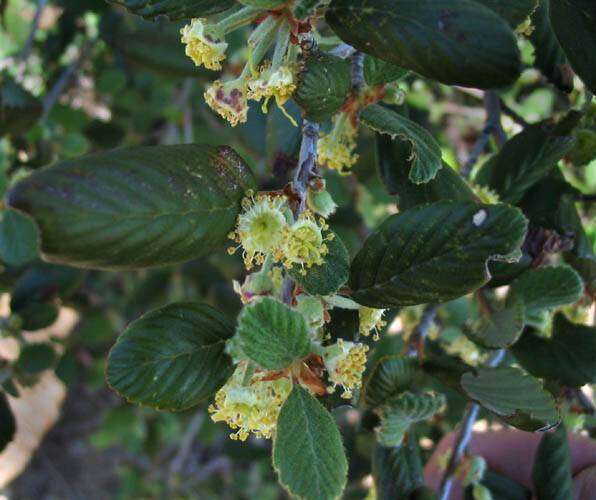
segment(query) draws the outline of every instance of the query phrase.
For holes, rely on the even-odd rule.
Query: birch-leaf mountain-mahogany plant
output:
[[[10,181],[0,217],[0,256],[12,312],[1,321],[3,333],[21,339],[22,356],[3,370],[3,392],[14,397],[36,362],[64,368],[58,353],[30,342],[20,332],[44,327],[58,302],[92,288],[81,315],[96,302],[111,307],[94,280],[119,278],[138,287],[168,288],[171,278],[179,283],[176,292],[148,302],[148,310],[122,315],[120,333],[107,358],[105,382],[129,403],[176,413],[196,407],[239,445],[269,451],[277,480],[290,497],[311,500],[346,498],[453,498],[453,484],[463,485],[468,498],[527,498],[530,489],[500,474],[468,450],[475,421],[543,435],[534,466],[533,489],[541,499],[573,497],[567,432],[594,434],[596,422],[590,396],[596,377],[594,207],[596,140],[596,4],[588,0],[113,0],[101,5],[100,21],[82,37],[66,80],[86,68],[88,58],[126,64],[126,79],[111,69],[113,113],[129,109],[118,133],[127,137],[123,148],[96,141],[91,154],[50,156],[43,168],[15,168],[31,129],[55,123],[57,101],[64,107],[68,82],[38,92],[24,88],[18,76],[2,76],[0,109]],[[442,436],[454,430],[454,445],[438,458],[441,475],[434,486],[422,471]],[[175,97],[148,97],[163,80],[139,80],[147,69],[167,69]],[[170,121],[156,141],[142,121],[155,122],[144,93]],[[3,395],[3,445],[11,441],[15,424]],[[226,294],[189,292],[186,280],[192,277]],[[132,108],[117,100],[132,84],[143,89]]]

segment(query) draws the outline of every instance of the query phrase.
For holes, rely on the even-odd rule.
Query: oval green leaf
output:
[[[480,368],[476,374],[469,372],[464,374],[461,379],[461,385],[470,398],[476,401],[482,406],[504,419],[508,423],[523,430],[530,431],[546,430],[557,424],[561,419],[553,396],[544,389],[538,380],[517,368],[510,367]]]
[[[537,499],[553,500],[567,500],[574,497],[571,461],[566,426],[561,424],[554,433],[544,433],[536,452],[532,472],[532,481]]]
[[[351,269],[350,286],[353,291],[352,298],[363,305],[381,308],[442,302],[457,298],[481,287],[490,279],[486,263],[492,259],[511,259],[518,252],[525,235],[527,222],[519,210],[503,204],[489,205],[461,202],[438,202],[431,204],[418,206],[390,217],[368,238],[354,260]]]
[[[193,406],[213,393],[223,385],[233,370],[231,360],[224,351],[226,340],[232,337],[234,331],[233,324],[216,310],[206,304],[188,303],[175,303],[148,313],[129,325],[110,352],[106,374],[109,385],[129,401],[160,409],[175,410],[184,410]]]
[[[509,301],[507,306],[493,311],[487,316],[483,317],[478,329],[468,334],[469,338],[476,343],[485,348],[492,349],[497,349],[509,346],[517,341],[524,327],[525,313],[524,303],[520,298]]]
[[[278,419],[273,449],[273,464],[279,476],[280,482],[294,497],[307,500],[330,500],[339,498],[346,484],[348,466],[339,430],[334,420],[327,410],[306,390],[299,386],[295,386],[281,409]]]
[[[515,36],[505,20],[488,8],[476,2],[468,0],[433,0],[421,2],[417,0],[332,0],[326,15],[327,22],[341,39],[361,51],[445,84],[487,88],[501,87],[513,83],[520,73],[520,56]]]
[[[41,229],[43,257],[49,261],[82,267],[102,269],[131,269],[176,263],[208,254],[226,241],[228,233],[234,226],[244,192],[253,185],[252,175],[243,161],[231,148],[194,145],[139,147],[91,155],[42,169],[16,185],[8,194],[8,204],[30,214]]]
[[[364,382],[363,387],[363,399],[368,407],[373,408],[379,407],[394,397],[411,388],[418,366],[418,362],[416,359],[396,356],[387,356],[380,359]]]
[[[244,308],[238,319],[237,333],[243,353],[264,369],[273,370],[285,368],[297,359],[307,356],[309,352],[310,340],[309,329],[304,318],[301,314],[269,296],[252,303]]]

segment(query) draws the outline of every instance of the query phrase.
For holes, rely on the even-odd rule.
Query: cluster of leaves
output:
[[[419,435],[434,436],[456,424],[467,401],[480,405],[485,416],[526,431],[545,431],[578,414],[568,395],[585,384],[596,384],[596,330],[581,316],[596,294],[595,225],[585,223],[594,213],[588,204],[594,184],[596,108],[590,96],[595,90],[596,9],[589,1],[577,0],[390,0],[227,0],[114,0],[109,3],[61,1],[64,10],[54,32],[43,33],[41,60],[12,51],[16,64],[0,75],[0,184],[5,200],[0,217],[1,285],[10,295],[10,314],[1,320],[2,334],[16,338],[22,347],[17,361],[2,363],[2,445],[10,442],[15,428],[5,394],[13,397],[51,366],[66,380],[78,361],[76,338],[59,358],[54,344],[32,342],[31,334],[55,322],[60,304],[74,305],[83,314],[83,328],[100,309],[119,315],[99,330],[123,329],[109,355],[106,381],[128,401],[162,410],[181,411],[217,398],[240,367],[246,372],[236,391],[247,391],[264,380],[289,380],[290,387],[274,411],[272,461],[280,483],[296,498],[336,498],[365,474],[372,473],[377,498],[404,498],[425,493]],[[293,268],[274,263],[282,282],[250,291],[258,272],[243,280],[240,259],[226,255],[225,247],[247,209],[245,199],[261,188],[286,201],[290,226],[307,211],[326,217],[336,238],[325,242],[324,260]],[[271,91],[280,107],[264,113],[244,100],[231,124],[242,123],[234,132],[208,110],[191,77],[205,85],[211,74],[186,58],[178,32],[185,22],[198,17],[205,26],[233,26],[225,38],[230,56],[226,71],[240,96],[259,79],[249,73],[271,52],[272,66],[283,60],[291,72],[291,101]],[[458,168],[432,113],[460,91],[469,105],[469,88],[485,90],[487,123],[474,149],[493,153],[476,168]],[[541,498],[571,496],[566,435],[562,428],[543,438],[533,473]],[[334,380],[325,354],[342,345],[366,345],[369,350],[366,372],[344,401],[324,391]],[[404,335],[383,334],[379,343],[362,337],[365,312],[384,310],[386,323],[399,316]],[[92,75],[96,95],[59,96],[79,69]],[[518,113],[508,107],[528,99],[531,85],[557,101]],[[231,119],[216,83],[207,83],[205,96],[216,113]],[[516,118],[509,139],[502,128],[501,109]],[[495,352],[506,352],[501,366],[482,366]],[[368,462],[355,444],[357,435],[367,439]],[[242,303],[231,293],[231,279],[239,279]],[[167,294],[169,282],[197,287]],[[346,411],[357,415],[358,429],[345,424]],[[423,324],[437,310],[438,329]],[[252,412],[250,393],[241,403]]]

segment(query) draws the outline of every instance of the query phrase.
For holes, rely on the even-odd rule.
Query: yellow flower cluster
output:
[[[251,269],[253,265],[262,265],[266,257],[271,257],[274,262],[281,262],[289,269],[296,265],[301,267],[301,273],[306,274],[305,268],[322,264],[324,256],[329,252],[325,241],[332,239],[334,235],[329,232],[325,237],[322,232],[329,229],[323,218],[317,220],[313,214],[308,211],[301,214],[297,221],[292,222],[292,217],[285,197],[266,194],[254,195],[251,193],[242,201],[243,211],[238,218],[236,230],[228,236],[239,245],[228,250],[231,255],[239,248],[243,248],[243,259],[247,269]]]
[[[281,109],[296,89],[296,84],[293,71],[289,66],[283,65],[276,70],[272,70],[270,64],[268,64],[261,68],[259,76],[257,78],[249,80],[248,85],[249,90],[248,95],[249,99],[253,99],[258,101],[265,99],[263,106],[263,112],[267,111],[268,102],[271,98],[275,98],[277,104]]]
[[[245,364],[240,363],[236,369],[233,375],[216,394],[214,404],[209,406],[208,410],[214,422],[225,422],[235,431],[229,436],[234,440],[245,441],[252,432],[257,438],[271,438],[274,432],[281,407],[289,395],[292,389],[292,381],[288,378],[281,378],[274,380],[260,380],[257,376],[253,376],[247,384],[243,385],[246,368]]]
[[[205,101],[212,109],[225,119],[234,127],[239,123],[246,123],[248,114],[247,91],[246,84],[242,78],[221,83],[218,79],[208,87],[204,94]]]
[[[336,170],[342,175],[349,175],[351,167],[355,165],[359,157],[354,151],[356,147],[356,141],[357,129],[352,123],[350,117],[345,113],[338,113],[333,119],[333,129],[329,134],[321,133],[317,144],[318,156],[318,162],[327,167]]]
[[[226,59],[225,53],[228,47],[228,44],[212,34],[207,33],[205,24],[202,19],[192,19],[191,23],[183,27],[180,32],[182,36],[181,40],[186,46],[186,55],[190,57],[194,62],[197,67],[203,65],[207,68],[213,70],[222,70],[221,62]]]
[[[336,344],[327,347],[323,357],[324,364],[328,372],[329,381],[333,384],[327,390],[333,393],[337,386],[341,386],[343,389],[342,398],[350,399],[353,395],[353,391],[362,385],[362,375],[365,369],[367,359],[366,354],[369,349],[367,345],[350,342],[339,339]]]
[[[379,331],[388,324],[382,319],[385,309],[378,309],[366,307],[361,307],[359,310],[359,333],[364,336],[368,336],[373,331],[373,338],[375,341],[379,339]]]
[[[475,194],[482,203],[491,204],[495,204],[501,202],[498,194],[487,186],[479,185],[471,183],[470,187],[471,187]]]

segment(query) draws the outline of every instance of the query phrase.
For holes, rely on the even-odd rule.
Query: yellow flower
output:
[[[482,203],[491,204],[495,204],[500,202],[499,195],[488,187],[483,185],[479,185],[471,183],[470,186],[474,192],[474,193]]]
[[[367,336],[373,331],[373,338],[375,341],[379,339],[379,332],[387,323],[382,319],[385,309],[378,309],[366,307],[361,307],[359,310],[359,331],[362,336]]]
[[[457,355],[468,364],[476,367],[482,359],[481,353],[475,344],[462,334],[451,343],[444,345],[446,352],[451,355]]]
[[[291,96],[296,89],[296,85],[293,71],[289,66],[284,65],[273,71],[269,65],[265,65],[260,71],[258,78],[250,80],[247,85],[249,89],[248,94],[249,99],[258,100],[265,99],[263,106],[263,112],[266,113],[268,103],[271,98],[275,98],[277,105],[283,110],[283,106]]]
[[[345,113],[339,113],[333,119],[333,129],[329,134],[321,133],[317,144],[318,154],[318,162],[327,167],[336,170],[342,175],[348,175],[352,166],[357,162],[359,156],[354,153],[356,146],[356,137],[357,129],[352,123],[350,117]]]
[[[323,360],[328,373],[329,380],[332,384],[327,390],[332,393],[339,384],[343,389],[342,398],[350,399],[353,395],[353,391],[362,385],[362,375],[365,369],[367,359],[366,353],[369,349],[368,345],[361,344],[357,344],[339,339],[336,344],[327,347],[323,356]]]
[[[333,239],[333,234],[331,233],[324,237],[322,232],[328,228],[323,219],[316,220],[312,213],[307,211],[302,213],[296,222],[290,227],[284,253],[284,264],[289,270],[296,264],[301,267],[301,274],[306,274],[305,268],[309,268],[314,265],[321,265],[324,261],[324,257],[328,252],[328,248],[324,241]]]
[[[239,123],[245,123],[247,120],[248,109],[246,84],[243,78],[241,78],[223,83],[218,80],[212,83],[210,87],[205,91],[204,96],[206,102],[211,108],[230,123],[234,127]]]
[[[207,68],[213,70],[219,70],[222,68],[221,63],[225,58],[225,54],[228,44],[219,37],[213,34],[207,32],[207,28],[202,19],[192,19],[190,24],[183,27],[180,32],[182,36],[181,40],[186,46],[186,55],[190,57],[194,62],[197,67],[203,65]]]
[[[255,197],[249,192],[249,196],[242,201],[243,212],[238,216],[237,227],[235,232],[230,233],[229,237],[238,243],[243,249],[243,259],[248,270],[255,264],[262,265],[266,256],[271,256],[275,262],[282,259],[284,247],[286,243],[289,227],[286,217],[287,203],[285,197],[260,194]],[[237,248],[231,248],[228,253],[234,253]]]
[[[230,434],[231,439],[245,441],[251,432],[258,438],[271,438],[274,432],[281,407],[289,395],[292,389],[292,381],[288,378],[279,378],[275,380],[262,380],[257,376],[253,376],[246,385],[243,385],[246,369],[246,364],[239,364],[232,376],[220,390],[216,393],[214,403],[207,408],[214,422],[226,422],[235,432]]]

